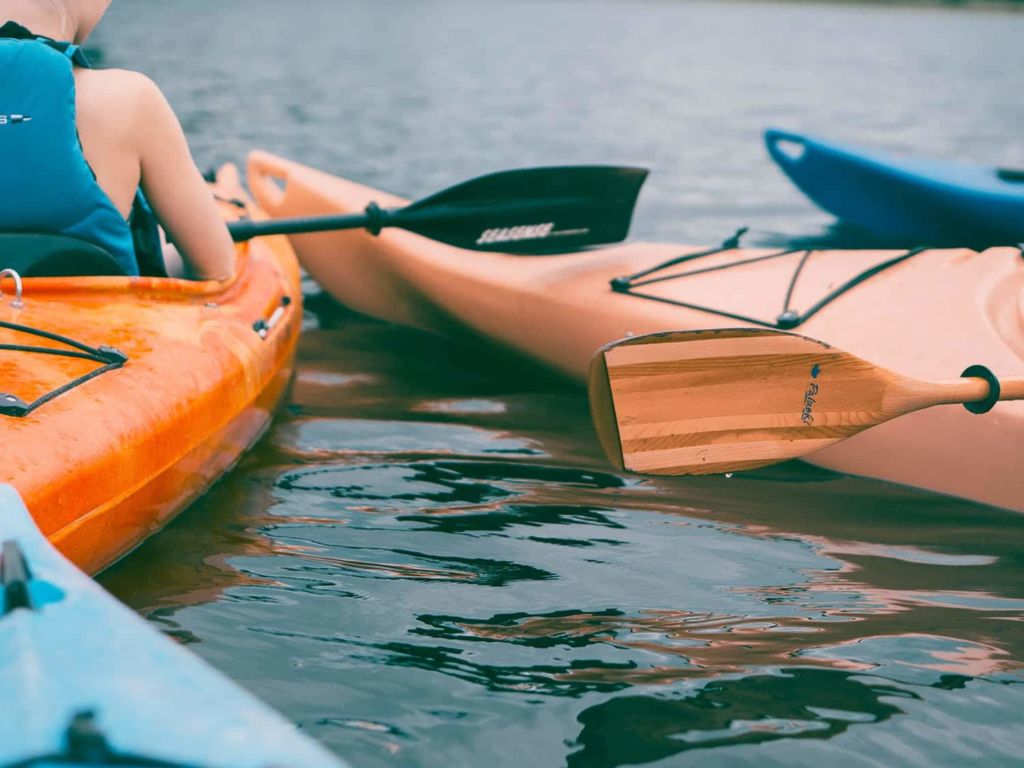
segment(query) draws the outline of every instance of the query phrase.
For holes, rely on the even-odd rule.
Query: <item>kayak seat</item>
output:
[[[117,276],[122,276],[127,273],[114,256],[95,244],[72,236],[34,233],[0,233],[0,269],[13,269],[23,277]]]

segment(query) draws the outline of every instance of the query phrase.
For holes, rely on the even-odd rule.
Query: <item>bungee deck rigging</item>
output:
[[[0,328],[63,344],[67,349],[25,344],[0,344],[0,351],[53,355],[96,362],[100,367],[79,376],[27,403],[15,393],[0,392],[0,414],[18,418],[27,416],[41,406],[67,392],[107,372],[121,368],[128,360],[128,356],[113,346],[93,347],[63,335],[8,321],[0,321]]]
[[[728,263],[698,268],[666,275],[651,276],[671,267],[739,249],[741,237],[749,230],[743,227],[717,247],[680,256],[626,276],[614,277],[609,283],[614,292],[704,312],[747,323],[780,330],[791,330],[798,327],[844,294],[873,277],[927,250],[926,246],[913,247],[862,271],[827,293],[803,312],[796,311],[791,305],[794,292],[801,273],[813,255],[824,251],[812,248],[785,249],[765,254],[747,257]],[[788,284],[781,313],[772,321],[684,300],[637,291],[641,287],[780,258],[802,253]]]
[[[60,344],[67,348],[12,343],[0,343],[0,352],[18,352],[58,356],[96,362],[100,367],[81,375],[37,397],[31,402],[27,402],[16,393],[0,391],[0,415],[22,418],[48,402],[98,376],[121,367],[128,361],[128,356],[113,346],[93,347],[64,335],[18,323],[0,320],[0,328]],[[0,282],[9,276],[15,282],[15,294],[11,301],[12,309],[24,308],[21,277],[16,270],[5,269],[0,272]]]

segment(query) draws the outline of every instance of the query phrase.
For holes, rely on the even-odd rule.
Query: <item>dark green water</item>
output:
[[[822,765],[1015,765],[1024,753],[1024,577],[1024,519],[1019,515],[794,465],[740,476],[656,482],[610,473],[593,441],[583,393],[517,360],[347,314],[309,287],[299,371],[289,402],[265,441],[199,505],[100,580],[116,595],[358,766]],[[655,2],[217,2],[118,2],[96,40],[106,64],[144,68],[170,93],[203,165],[261,146],[410,195],[498,167],[586,160],[645,163],[656,170],[636,225],[640,236],[707,242],[742,224],[795,233],[818,233],[827,223],[774,172],[757,143],[760,128],[771,123],[941,155],[1024,166],[1022,86],[1024,15],[802,5]]]

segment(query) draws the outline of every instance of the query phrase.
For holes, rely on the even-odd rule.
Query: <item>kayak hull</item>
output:
[[[93,574],[126,554],[206,491],[265,431],[292,375],[301,317],[300,269],[285,238],[267,238],[239,247],[236,277],[229,283],[122,277],[34,278],[24,280],[23,308],[0,303],[0,320],[63,335],[91,346],[114,346],[127,356],[125,364],[70,389],[24,417],[0,416],[0,481],[13,485],[34,513],[41,531],[78,566]],[[63,356],[7,351],[0,353],[0,369],[8,386],[28,403],[90,370],[95,364]],[[0,328],[0,343],[66,347],[13,330]],[[238,198],[242,194],[235,172],[225,168],[216,187],[222,197]],[[274,327],[261,333],[259,323],[276,316]],[[238,206],[224,205],[226,218],[239,216]]]
[[[771,128],[764,133],[768,153],[795,185],[818,206],[840,219],[896,241],[932,245],[1014,245],[1024,240],[1024,173],[1002,172],[997,168],[917,158],[907,158],[816,139]]]
[[[163,760],[168,764],[222,768],[265,768],[270,765],[321,768],[342,768],[342,763],[296,730],[294,726],[121,605],[61,556],[39,531],[12,487],[0,484],[0,543],[15,543],[31,574],[26,587],[34,605],[8,611],[0,589],[0,700],[0,766],[52,755],[52,764],[64,764],[70,723],[86,720],[99,730],[112,756]],[[92,760],[89,765],[139,764],[129,760]],[[10,556],[10,544],[2,557]]]
[[[592,356],[601,346],[627,336],[666,331],[749,326],[723,315],[669,302],[688,302],[725,307],[770,321],[778,315],[799,254],[666,282],[648,289],[659,301],[611,291],[608,281],[702,249],[693,246],[635,243],[582,253],[530,257],[463,251],[400,230],[387,230],[375,237],[361,231],[308,234],[292,238],[303,267],[342,304],[372,316],[436,332],[472,338],[511,349],[583,383]],[[949,379],[973,364],[984,364],[1001,375],[1024,374],[1024,263],[1017,249],[1001,248],[980,253],[962,249],[928,251],[911,258],[847,292],[795,330],[907,375],[925,379]],[[1001,403],[990,414],[975,416],[959,406],[941,406],[901,417],[808,457],[810,463],[848,473],[876,478],[1024,511],[1024,474],[1018,470],[1024,451],[1024,403]],[[274,217],[357,212],[373,200],[383,207],[403,205],[405,200],[265,153],[250,156],[249,179],[256,200]],[[793,293],[793,303],[807,307],[821,294],[868,267],[892,258],[893,252],[818,252],[809,260]],[[767,252],[744,249],[709,257],[708,267],[747,259]]]

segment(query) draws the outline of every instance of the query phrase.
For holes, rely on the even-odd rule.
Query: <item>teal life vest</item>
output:
[[[128,275],[140,275],[136,243],[151,240],[156,231],[150,220],[142,237],[129,224],[99,184],[84,155],[78,134],[76,119],[76,90],[72,66],[89,66],[79,46],[37,37],[20,25],[10,22],[0,27],[0,231],[60,234],[79,238],[108,250]],[[133,213],[145,214],[144,201],[139,193]]]

